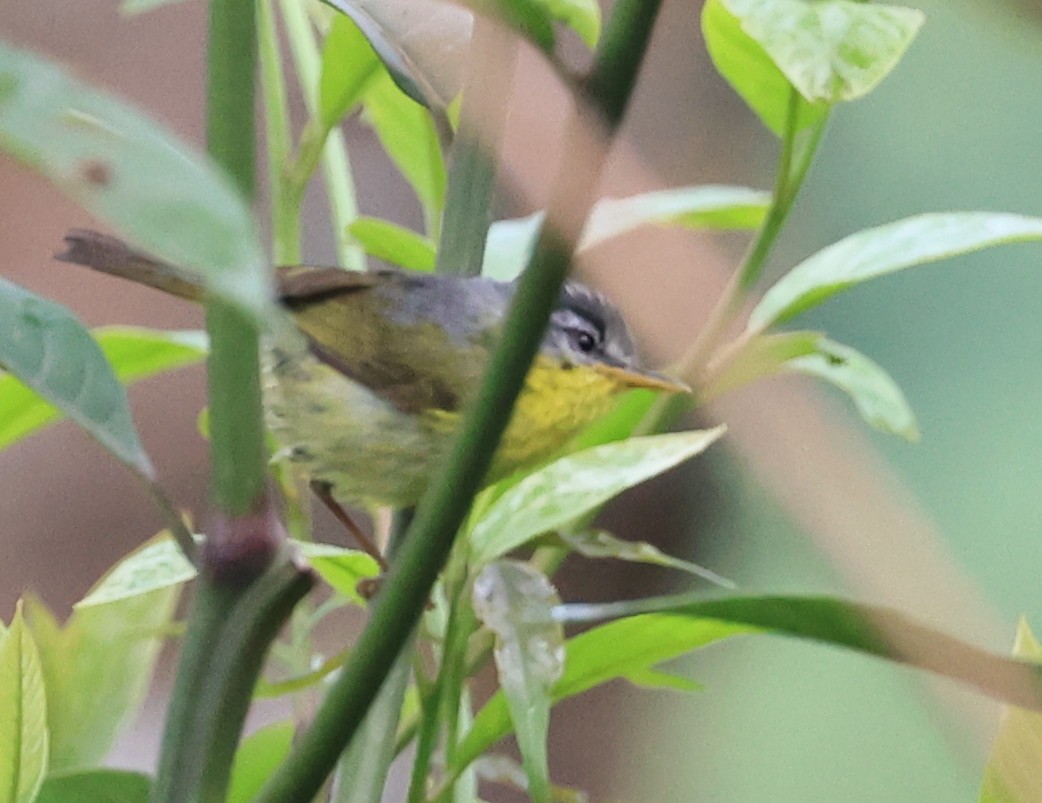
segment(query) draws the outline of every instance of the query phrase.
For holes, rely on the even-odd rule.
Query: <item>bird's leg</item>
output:
[[[364,551],[375,559],[384,573],[388,572],[388,565],[379,548],[369,536],[363,532],[339,502],[333,497],[331,484],[320,480],[311,480],[309,484],[312,491],[317,497],[354,538]]]

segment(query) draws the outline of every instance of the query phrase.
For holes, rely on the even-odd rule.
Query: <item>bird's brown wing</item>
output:
[[[474,355],[455,347],[437,324],[421,316],[401,316],[401,310],[410,306],[408,295],[425,292],[427,279],[395,271],[364,273],[331,268],[280,268],[277,277],[280,300],[290,309],[300,330],[307,336],[312,352],[323,362],[407,412],[435,409],[456,410],[462,405],[462,393],[469,382],[459,363],[465,360],[474,361]]]

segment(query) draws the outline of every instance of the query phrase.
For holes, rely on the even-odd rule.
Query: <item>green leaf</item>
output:
[[[496,499],[470,533],[472,561],[476,564],[487,563],[545,532],[562,527],[627,489],[669,469],[701,452],[724,433],[724,427],[714,429],[635,438],[594,447],[562,458],[530,474]]]
[[[566,641],[565,672],[551,691],[552,702],[556,703],[613,680],[650,677],[645,670],[698,648],[733,635],[748,632],[748,627],[667,614],[650,614],[622,619],[589,630]],[[496,693],[478,713],[472,726],[457,749],[457,759],[449,771],[457,773],[511,731],[511,722],[504,695],[501,691]]]
[[[184,2],[184,0],[123,0],[119,9],[120,13],[126,15],[134,15],[144,13],[169,5]]]
[[[294,724],[289,721],[282,721],[265,726],[244,739],[235,754],[232,767],[226,803],[248,803],[254,799],[277,766],[281,764],[289,753],[294,735]]]
[[[430,239],[389,221],[370,217],[361,217],[347,226],[347,233],[360,244],[369,255],[394,265],[417,271],[430,272],[434,269],[436,258],[435,246]]]
[[[586,225],[579,246],[580,250],[597,246],[612,238],[647,225],[676,226],[692,229],[750,229],[760,226],[772,198],[769,193],[743,187],[719,185],[697,185],[644,193],[622,198],[605,198],[597,202]],[[487,241],[482,274],[498,280],[509,281],[514,279],[527,263],[535,244],[544,216],[541,212],[522,218],[494,222],[490,228]]]
[[[295,542],[309,562],[325,582],[347,599],[363,606],[365,600],[357,593],[357,585],[361,580],[378,576],[381,570],[373,557],[364,552],[347,549],[327,544],[308,542]]]
[[[201,361],[207,353],[205,338],[202,332],[173,332],[125,327],[112,327],[93,330],[92,334],[115,373],[118,380],[125,385],[164,372]],[[13,376],[0,374],[0,450],[61,418],[61,412],[50,403]]]
[[[335,15],[323,46],[321,69],[319,85],[319,120],[325,129],[331,129],[359,103],[369,82],[377,72],[380,62],[370,43],[351,18],[343,15]]]
[[[924,214],[858,232],[826,248],[796,266],[770,289],[751,313],[748,326],[749,330],[759,332],[770,326],[790,319],[842,291],[867,280],[908,268],[998,245],[1042,240],[1042,219],[1002,213],[968,212]]]
[[[817,352],[791,359],[783,365],[786,369],[816,377],[830,383],[849,395],[854,402],[859,413],[868,423],[882,431],[898,435],[910,441],[918,440],[919,432],[915,417],[902,391],[894,381],[878,364],[854,349],[822,338],[817,343]]]
[[[719,71],[775,134],[782,135],[791,84],[807,103],[801,108],[798,129],[808,126],[827,106],[861,97],[871,91],[894,68],[923,24],[923,14],[917,10],[844,0],[809,2],[805,0],[709,0],[703,10],[703,29],[710,54]]]
[[[147,478],[153,479],[154,471],[134,428],[125,391],[117,379],[98,345],[79,321],[64,307],[34,295],[0,278],[0,320],[9,334],[0,340],[0,365],[79,424],[120,460]]]
[[[462,85],[463,61],[469,41],[472,25],[471,15],[456,4],[435,0],[323,0],[328,4],[349,17],[368,41],[399,89],[419,104],[435,110],[445,110],[460,91]]]
[[[487,0],[460,0],[461,4],[473,9],[476,13],[495,18],[516,31],[545,52],[550,53],[555,46],[555,35],[552,18],[548,6],[555,0]]]
[[[649,668],[641,668],[632,671],[625,676],[626,680],[638,687],[651,690],[670,690],[690,693],[703,691],[705,686],[688,678]]]
[[[43,671],[35,642],[23,619],[21,602],[18,602],[12,622],[0,646],[0,799],[12,803],[30,803],[35,799],[48,767],[47,707]]]
[[[147,803],[151,786],[151,777],[141,773],[109,769],[91,769],[80,771],[48,775],[41,788],[35,803]]]
[[[262,249],[252,212],[223,172],[134,108],[86,85],[45,60],[0,42],[0,148],[48,178],[96,217],[117,228],[141,248],[169,262],[201,272],[212,293],[256,314],[270,307],[270,267]]]
[[[1042,714],[1017,708],[1007,708],[984,773],[979,803],[1033,803],[1038,800],[1039,781],[1038,768],[1042,759]],[[1018,624],[1013,656],[1037,664],[1042,663],[1042,648],[1032,632],[1026,620],[1022,618]]]
[[[178,586],[193,579],[196,575],[195,568],[188,562],[179,546],[167,533],[163,532],[130,553],[113,566],[73,608],[78,610],[135,598],[159,590]]]
[[[178,595],[176,588],[168,588],[106,605],[75,609],[63,627],[43,603],[31,597],[26,600],[26,618],[38,647],[47,690],[47,719],[50,736],[50,771],[55,772],[89,767],[101,762],[108,753],[117,735],[136,712],[145,695],[162,641],[161,635],[172,620]]]
[[[563,672],[564,640],[563,628],[554,621],[552,612],[559,599],[550,581],[528,564],[504,560],[487,565],[473,582],[473,605],[475,614],[495,635],[494,656],[500,682],[521,751],[531,799],[537,803],[548,803],[550,796],[547,744],[549,725],[550,689],[560,678]]]
[[[725,0],[707,0],[702,11],[702,28],[708,52],[717,70],[775,135],[782,138],[785,134],[794,90],[788,79],[760,44],[744,30],[740,19],[729,11]],[[823,124],[829,113],[829,106],[824,103],[811,103],[798,94],[795,115],[795,132]]]
[[[700,185],[648,192],[623,198],[604,198],[597,203],[583,232],[580,248],[587,248],[645,225],[676,226],[695,230],[702,229],[754,229],[761,225],[771,202],[771,193],[738,186],[714,185]]]
[[[187,560],[178,545],[164,532],[129,554],[113,567],[74,607],[78,609],[103,605],[121,600],[132,599],[157,590],[174,587],[194,579],[197,571]],[[359,580],[378,575],[379,568],[374,559],[365,553],[328,544],[294,541],[294,546],[300,550],[326,582],[350,600],[362,602],[355,589]]]
[[[700,399],[711,400],[758,379],[777,374],[786,363],[797,358],[817,353],[818,347],[824,336],[821,332],[805,331],[797,331],[758,335],[753,338],[707,382],[700,392]]]
[[[427,110],[402,93],[384,73],[374,78],[364,96],[364,116],[373,128],[387,153],[410,185],[425,208],[439,213],[443,206],[446,184],[445,166],[435,126]]]
[[[620,539],[603,530],[586,529],[579,532],[562,531],[559,535],[565,546],[583,556],[589,558],[610,558],[619,560],[649,564],[676,569],[709,581],[725,588],[735,589],[734,583],[697,564],[668,555],[649,543],[643,542],[633,542]]]

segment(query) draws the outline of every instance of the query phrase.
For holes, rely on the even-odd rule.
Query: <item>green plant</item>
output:
[[[27,597],[0,636],[0,787],[11,800],[75,799],[99,788],[126,800],[300,800],[327,793],[337,800],[378,800],[392,757],[415,743],[410,800],[476,799],[481,756],[507,733],[515,732],[523,759],[523,783],[535,801],[564,796],[549,780],[546,740],[552,703],[621,677],[650,687],[691,687],[655,668],[658,663],[736,634],[770,632],[811,639],[939,672],[1024,709],[1042,707],[1037,666],[993,656],[916,624],[898,612],[826,598],[691,595],[590,606],[560,604],[549,578],[567,553],[655,562],[718,580],[701,568],[637,544],[590,532],[590,519],[606,500],[706,449],[724,430],[660,434],[691,401],[634,392],[547,466],[481,491],[481,481],[575,251],[642,224],[753,230],[752,244],[709,322],[677,368],[703,401],[780,370],[819,376],[848,393],[869,423],[909,438],[917,437],[915,420],[896,384],[870,359],[815,332],[775,329],[830,296],[867,279],[991,245],[1042,239],[1042,220],[992,212],[923,215],[853,235],[798,264],[759,299],[737,339],[725,337],[754,291],[809,169],[833,107],[866,94],[895,66],[923,21],[913,10],[837,0],[709,0],[702,13],[706,44],[717,68],[781,142],[773,192],[694,186],[599,202],[594,195],[606,150],[623,115],[659,9],[657,0],[618,0],[602,36],[597,6],[589,0],[470,3],[477,12],[420,1],[336,0],[336,14],[291,0],[211,0],[207,160],[131,108],[83,85],[41,58],[0,45],[0,146],[38,171],[145,249],[200,270],[208,284],[207,334],[111,330],[89,334],[66,309],[0,282],[0,317],[13,335],[0,341],[1,446],[28,435],[61,412],[80,423],[141,478],[166,514],[172,536],[158,536],[115,566],[61,628],[40,601]],[[255,52],[265,104],[274,260],[299,262],[303,189],[322,168],[342,266],[358,269],[366,253],[408,268],[513,277],[526,265],[501,343],[442,476],[415,511],[400,511],[392,535],[392,563],[359,642],[315,664],[309,634],[335,607],[362,604],[355,585],[377,571],[371,558],[311,541],[288,478],[286,524],[269,498],[257,351],[270,311],[268,263],[252,216]],[[566,154],[545,216],[490,223],[497,151],[517,35],[535,43],[581,102],[566,132]],[[178,519],[137,439],[121,383],[208,357],[210,434],[213,458],[213,525],[197,540]],[[139,699],[180,588],[194,578],[195,591],[157,774],[152,779],[97,768],[118,724]],[[336,126],[360,108],[422,205],[423,234],[357,215],[350,161]],[[238,742],[252,697],[292,693],[321,701],[313,721],[280,723]],[[280,16],[310,114],[296,139],[289,122],[276,16]],[[558,62],[553,43],[563,25],[596,50],[589,74],[579,81]],[[467,680],[491,659],[499,672],[501,691],[475,712]],[[469,40],[478,55],[463,81],[455,67]],[[566,640],[565,623],[612,620]],[[1014,800],[994,764],[987,787]],[[279,675],[260,678],[271,645],[290,622],[267,663]],[[507,554],[534,546],[528,561]],[[329,589],[309,597],[320,578]]]

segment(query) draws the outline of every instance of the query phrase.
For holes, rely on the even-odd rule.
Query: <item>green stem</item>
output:
[[[259,35],[258,41],[265,112],[269,190],[271,201],[273,252],[275,263],[280,265],[297,264],[301,262],[301,242],[299,204],[295,203],[288,185],[287,171],[292,155],[292,138],[283,66],[272,0],[259,0],[257,7]]]
[[[481,485],[531,363],[536,354],[570,266],[572,252],[590,210],[607,155],[606,149],[583,147],[589,142],[585,128],[597,122],[588,111],[573,114],[565,144],[568,163],[557,174],[549,216],[551,224],[543,227],[531,263],[521,277],[505,321],[502,339],[491,357],[474,404],[464,416],[447,462],[424,494],[404,544],[373,607],[371,617],[341,675],[330,688],[311,728],[302,734],[286,762],[275,772],[256,800],[263,802],[307,800],[318,791],[345,745],[349,744],[379,689],[418,622],[435,581],[452,548],[456,533]],[[612,134],[624,112],[662,0],[618,0],[604,36],[604,48],[598,53],[590,83],[589,98]]]
[[[489,226],[492,221],[496,171],[496,156],[501,142],[508,110],[509,89],[515,67],[518,47],[517,39],[495,21],[477,16],[471,41],[468,74],[462,98],[459,128],[452,145],[444,214],[442,218],[436,272],[470,276],[480,276]],[[497,56],[486,62],[479,57],[490,53]]]
[[[350,164],[343,135],[339,130],[318,130],[311,121],[305,129],[297,162],[289,171],[295,202],[296,215],[299,215],[305,187],[315,167],[315,155],[320,154],[338,257],[342,266],[353,270],[364,269],[364,253],[356,246],[352,245],[346,234],[346,227],[359,216]],[[312,121],[318,119],[318,94],[321,75],[321,57],[315,35],[305,4],[297,0],[282,0],[281,9],[289,43],[302,93]]]

